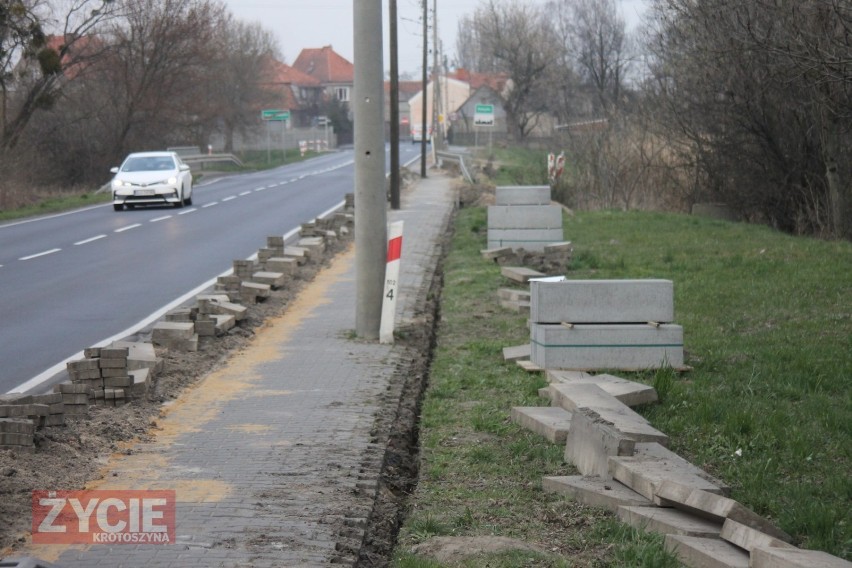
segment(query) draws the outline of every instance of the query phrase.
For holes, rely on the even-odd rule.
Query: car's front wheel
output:
[[[121,204],[113,204],[114,211],[122,211],[123,209],[123,205]]]

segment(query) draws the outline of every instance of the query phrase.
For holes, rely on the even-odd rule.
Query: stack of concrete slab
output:
[[[47,418],[51,413],[50,405],[56,403],[46,402],[42,399],[47,395],[39,395],[38,400],[32,395],[11,394],[0,396],[0,418],[10,418],[22,420],[30,420],[34,425],[36,429],[41,429],[47,425]]]
[[[252,260],[234,260],[233,265],[233,274],[218,277],[214,292],[227,294],[232,302],[239,302],[249,304],[253,304],[269,296],[273,285],[282,286],[286,275],[281,273],[269,274],[262,274],[262,279],[266,281],[262,284],[254,279],[254,275],[259,272],[260,267]],[[268,283],[271,277],[272,284]]]
[[[76,384],[68,382],[64,382],[54,386],[54,392],[61,395],[64,408],[65,416],[80,416],[87,414],[89,403],[89,387],[83,384]]]
[[[538,251],[543,251],[545,246],[549,244],[564,241],[561,206],[551,204],[550,186],[501,186],[496,188],[495,205],[488,207],[488,249],[507,247]]]
[[[34,436],[35,432],[45,427],[65,425],[65,415],[71,408],[64,403],[65,395],[56,392],[45,394],[33,395],[13,394],[0,396],[0,448],[24,450],[32,449],[34,445]],[[82,393],[85,399],[82,403],[84,407],[88,406],[88,393]]]
[[[129,352],[129,347],[109,347],[99,348],[93,347],[84,350],[84,359],[69,362],[65,365],[72,383],[85,387],[91,403],[112,406],[120,406],[132,399],[132,391],[134,384],[134,379],[130,373],[128,360]],[[82,394],[75,392],[69,392],[68,395]]]
[[[170,321],[166,320],[157,322],[152,329],[151,340],[154,345],[177,351],[183,351],[194,352],[198,350],[199,336],[195,329],[195,323],[191,321]]]
[[[0,448],[19,451],[31,451],[34,447],[34,436],[36,427],[33,421],[27,418],[9,417],[0,417]],[[3,412],[3,406],[0,406],[0,412]]]
[[[505,266],[501,268],[501,275],[506,278],[515,282],[526,284],[530,282],[531,279],[545,277],[545,274],[535,270],[525,267]]]
[[[568,495],[579,502],[612,510],[624,522],[638,528],[666,535],[666,545],[684,565],[693,568],[722,568],[846,566],[850,563],[822,552],[800,550],[789,544],[791,537],[772,523],[729,497],[730,487],[665,447],[669,439],[628,407],[655,402],[658,396],[652,387],[606,374],[593,376],[583,372],[548,370],[550,385],[541,393],[551,399],[551,410],[518,407],[512,410],[512,420],[558,443],[565,441],[565,461],[576,467],[581,475],[545,477],[542,484],[546,491]]]
[[[215,322],[214,335],[219,335],[224,333],[233,328],[239,320],[243,320],[248,308],[239,304],[232,303],[228,295],[216,294],[204,294],[196,297],[199,318],[210,319]],[[199,331],[199,335],[207,335],[200,333]]]
[[[482,249],[480,253],[484,259],[492,261],[499,265],[524,265],[533,263],[543,266],[553,266],[553,272],[564,272],[573,258],[573,243],[568,241],[545,244],[543,251],[530,251],[520,248],[516,249],[505,247]]]
[[[523,290],[508,288],[502,288],[498,290],[498,296],[501,307],[517,313],[528,313],[530,308],[530,292]]]
[[[673,285],[670,280],[647,279],[643,280],[566,280],[559,282],[531,281],[530,286],[531,362],[541,368],[586,370],[603,369],[638,370],[666,367],[683,368],[683,331],[681,326],[672,323],[674,319]]]

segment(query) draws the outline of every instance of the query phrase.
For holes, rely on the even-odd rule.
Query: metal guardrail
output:
[[[213,154],[201,154],[181,156],[181,159],[186,163],[190,165],[195,164],[201,164],[203,169],[204,163],[213,162],[230,162],[242,167],[244,166],[243,162],[235,155],[228,153],[215,153]]]
[[[436,156],[443,160],[458,162],[462,173],[467,182],[472,184],[476,183],[476,179],[472,176],[465,163],[463,154],[459,154],[443,151],[436,151]]]

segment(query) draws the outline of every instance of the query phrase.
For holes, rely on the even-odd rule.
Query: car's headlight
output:
[[[126,186],[130,186],[131,184],[132,183],[120,180],[113,180],[112,184],[114,188],[118,188]]]
[[[167,181],[168,184],[173,185],[177,183],[177,177],[173,177],[170,177]]]

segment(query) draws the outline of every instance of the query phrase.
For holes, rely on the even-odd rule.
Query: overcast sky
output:
[[[232,13],[238,18],[247,22],[259,22],[277,38],[286,63],[291,65],[303,48],[317,48],[332,44],[335,51],[353,62],[353,0],[225,0]],[[397,0],[400,74],[410,72],[415,78],[419,76],[422,61],[422,5],[420,0]],[[472,14],[483,0],[437,0],[438,32],[449,61],[453,60],[457,22],[463,16]],[[617,0],[629,27],[634,26],[639,20],[647,0]],[[384,18],[384,69],[389,69],[387,1],[383,0]],[[526,0],[538,4],[545,4],[548,0]],[[435,0],[429,0],[430,17]],[[433,59],[429,54],[429,66]],[[430,49],[432,44],[430,31]]]

